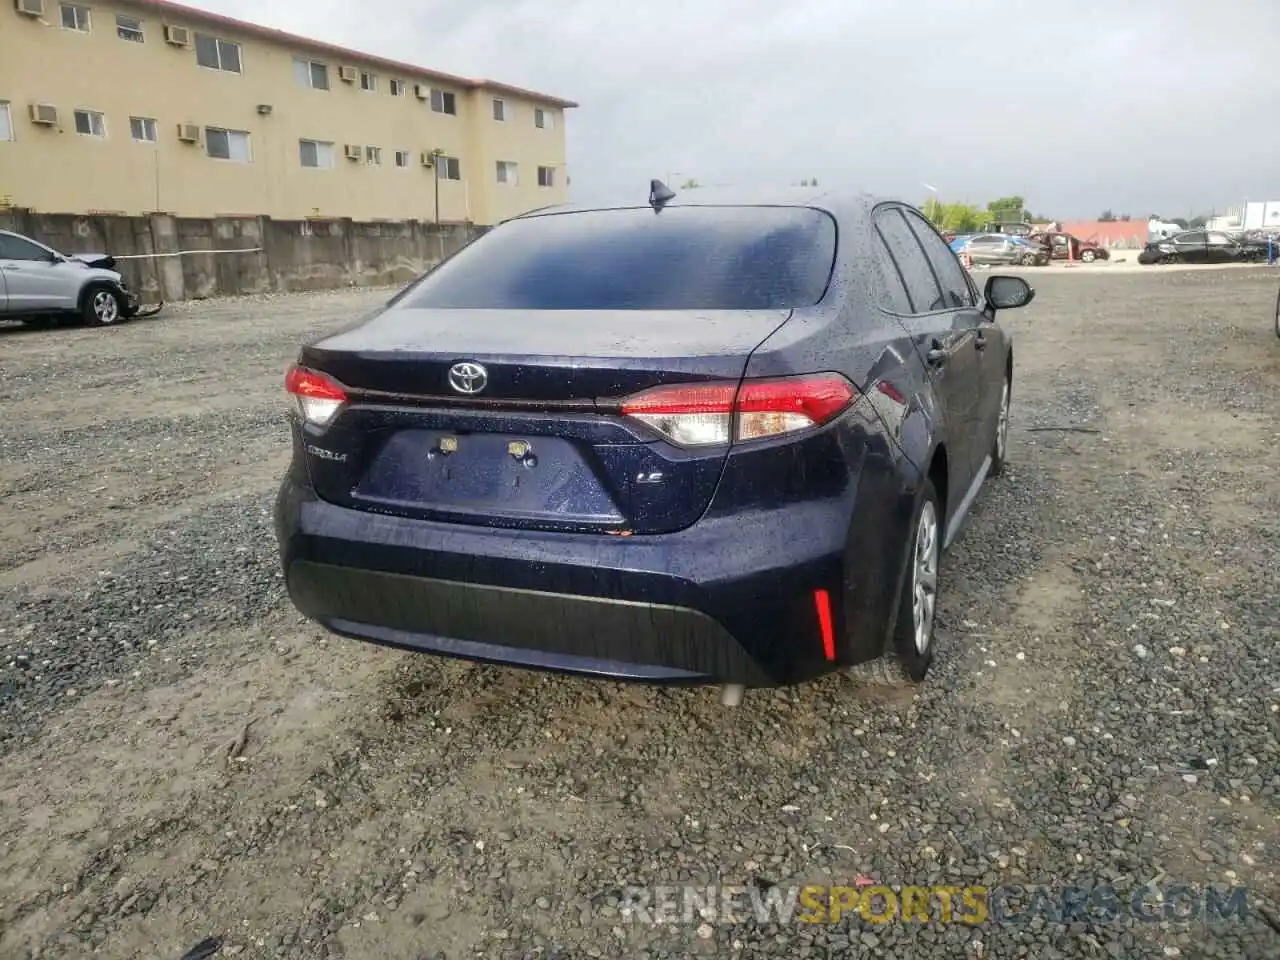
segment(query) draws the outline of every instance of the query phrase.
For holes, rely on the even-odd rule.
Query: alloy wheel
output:
[[[113,324],[119,318],[119,307],[117,299],[110,291],[100,290],[94,294],[92,305],[95,317],[100,324]]]
[[[937,596],[939,545],[937,512],[933,501],[926,499],[922,507],[917,529],[913,563],[913,618],[916,653],[924,654],[931,643]]]
[[[1003,387],[999,413],[996,443],[996,452],[998,459],[1004,460],[1006,452],[1009,424],[1010,392],[1009,383],[1006,379]]]

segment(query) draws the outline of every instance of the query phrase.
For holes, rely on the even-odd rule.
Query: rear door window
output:
[[[882,236],[876,235],[874,243],[874,255],[882,279],[880,297],[881,306],[890,312],[901,315],[909,315],[912,311],[912,306],[902,279]]]
[[[835,222],[827,213],[804,207],[676,207],[656,213],[649,207],[538,215],[503,223],[426,276],[401,302],[410,308],[561,310],[710,310],[785,309],[817,304],[824,296],[834,266],[837,238]]]
[[[948,305],[952,307],[964,307],[972,304],[969,294],[969,287],[956,255],[930,225],[923,218],[911,211],[901,211],[924,250]]]
[[[896,208],[881,210],[876,217],[876,226],[885,243],[902,278],[911,301],[913,312],[919,314],[945,309],[947,305],[943,297],[932,269],[918,241],[906,221]]]

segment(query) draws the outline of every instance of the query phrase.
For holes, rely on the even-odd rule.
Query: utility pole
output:
[[[439,161],[444,152],[441,148],[435,148],[429,153],[432,159],[431,166],[434,176],[434,223],[438,228],[440,224],[439,209],[439,196],[440,184]]]

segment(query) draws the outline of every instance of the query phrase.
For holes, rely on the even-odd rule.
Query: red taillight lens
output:
[[[300,415],[304,421],[320,426],[329,423],[347,401],[347,394],[339,384],[323,374],[294,365],[286,374],[286,391],[294,397]]]
[[[776,379],[745,381],[740,386],[732,382],[668,385],[647,390],[624,401],[622,414],[642,421],[680,446],[702,446],[780,436],[826,423],[848,407],[858,396],[857,390],[847,379],[837,374],[820,374]]]

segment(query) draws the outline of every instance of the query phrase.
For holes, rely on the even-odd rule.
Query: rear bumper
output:
[[[850,520],[845,501],[828,499],[702,521],[682,532],[657,536],[619,537],[480,528],[371,514],[325,503],[292,470],[279,492],[275,522],[290,597],[301,612],[338,634],[383,644],[475,660],[608,677],[659,682],[720,682],[767,686],[798,682],[828,671],[849,658],[842,642],[832,660],[825,653],[814,590],[828,590],[837,634],[843,621],[842,566]]]

